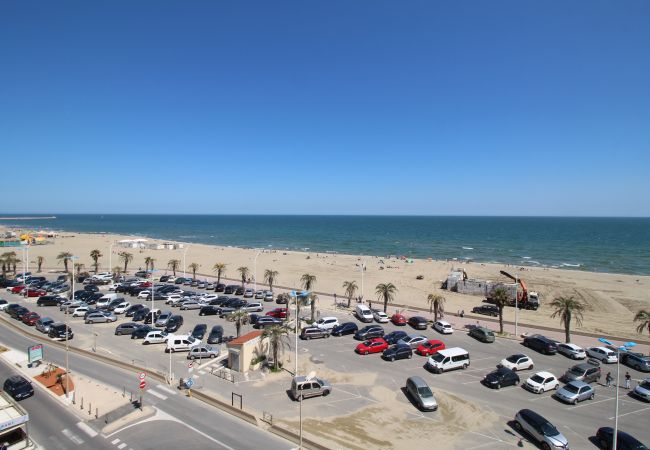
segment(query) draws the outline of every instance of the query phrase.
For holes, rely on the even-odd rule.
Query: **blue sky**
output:
[[[167,1],[89,2],[3,2],[0,6],[0,152],[3,156],[1,212],[53,213],[256,213],[649,216],[650,206],[650,2],[644,0],[551,2],[351,1],[301,2]]]

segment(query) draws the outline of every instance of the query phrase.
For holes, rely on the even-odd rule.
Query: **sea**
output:
[[[132,235],[166,240],[248,248],[268,248],[282,250],[386,256],[402,256],[413,258],[499,263],[521,266],[560,268],[587,271],[644,275],[650,275],[650,218],[496,217],[394,216],[244,215],[148,215],[92,214],[76,215],[68,214],[46,219],[0,220],[1,225],[42,230]],[[18,216],[7,214],[2,217]]]

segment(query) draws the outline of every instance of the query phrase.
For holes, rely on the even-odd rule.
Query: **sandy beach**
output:
[[[551,318],[552,311],[547,304],[557,296],[574,296],[587,304],[582,326],[573,325],[576,330],[624,337],[631,339],[648,339],[648,335],[637,334],[632,320],[638,309],[650,309],[650,276],[600,273],[558,269],[506,267],[502,265],[414,259],[412,263],[386,257],[272,250],[260,250],[185,243],[182,250],[154,250],[113,247],[110,259],[109,246],[119,240],[145,236],[123,236],[111,234],[89,234],[62,232],[46,244],[31,246],[29,252],[29,269],[35,272],[37,256],[44,256],[43,272],[63,270],[63,266],[55,257],[61,252],[69,252],[78,257],[77,261],[85,265],[85,270],[91,271],[90,250],[97,249],[102,252],[100,271],[109,270],[109,262],[114,267],[121,264],[118,254],[124,250],[133,254],[133,259],[128,268],[130,274],[145,266],[145,257],[155,258],[156,277],[171,272],[167,267],[167,261],[177,258],[181,263],[181,276],[184,252],[187,266],[194,262],[200,265],[198,272],[202,278],[215,278],[211,267],[219,261],[227,265],[225,277],[232,280],[238,280],[237,267],[247,266],[254,278],[255,261],[257,257],[257,288],[264,288],[263,277],[266,268],[280,272],[276,285],[298,288],[300,276],[306,272],[316,275],[315,291],[321,293],[320,301],[333,306],[335,293],[341,301],[344,294],[342,282],[355,280],[359,286],[360,296],[362,283],[364,298],[379,305],[374,291],[377,284],[392,282],[399,289],[394,303],[427,308],[427,294],[439,293],[446,297],[445,311],[456,313],[459,309],[468,312],[474,306],[481,304],[482,297],[459,294],[440,289],[441,283],[453,268],[463,267],[471,278],[499,281],[509,281],[498,272],[503,269],[524,279],[529,289],[539,293],[542,307],[536,311],[520,310],[519,323],[541,325],[561,328],[560,320]],[[505,308],[504,320],[514,320],[514,308]],[[365,263],[366,269],[362,276],[361,267]],[[148,242],[162,242],[150,238]],[[20,257],[21,249],[15,249]],[[421,274],[424,279],[415,279]]]

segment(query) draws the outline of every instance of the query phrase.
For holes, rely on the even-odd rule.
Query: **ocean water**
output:
[[[646,275],[650,275],[650,218],[564,218],[532,217],[348,216],[213,215],[58,215],[55,219],[33,220],[0,220],[3,225],[55,230],[97,233],[115,233],[178,241],[241,247],[253,247],[385,256],[396,255],[418,258],[451,259],[506,263],[524,266],[558,267],[579,270]]]

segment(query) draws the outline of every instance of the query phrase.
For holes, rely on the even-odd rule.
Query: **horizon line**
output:
[[[0,220],[29,220],[31,216],[39,217],[46,216],[88,216],[204,216],[246,216],[250,217],[259,216],[281,216],[298,217],[302,216],[311,217],[420,217],[424,218],[428,217],[451,218],[574,218],[615,219],[648,219],[650,216],[605,215],[494,215],[464,214],[380,214],[376,213],[362,214],[344,214],[336,213],[332,214],[316,213],[235,213],[231,214],[225,213],[137,213],[109,212],[75,213],[65,212],[59,213],[45,212],[30,212],[28,213],[18,212],[12,213],[0,213]],[[13,219],[11,216],[20,216],[20,218]]]

